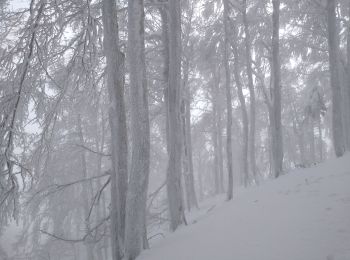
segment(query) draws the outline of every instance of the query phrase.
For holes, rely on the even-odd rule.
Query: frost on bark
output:
[[[218,104],[217,97],[217,90],[215,72],[213,72],[212,93],[212,123],[212,139],[213,147],[214,159],[214,163],[213,168],[214,168],[213,172],[214,176],[214,185],[215,189],[214,190],[215,194],[219,194],[220,190],[220,182],[219,167],[218,146],[218,136],[217,117],[218,113],[217,108],[217,102]]]
[[[337,32],[336,19],[336,0],[327,0],[327,11],[328,33],[329,64],[330,72],[330,80],[332,95],[332,125],[333,143],[336,156],[339,157],[343,155],[345,150],[344,137],[344,132],[342,118],[342,97],[340,81],[339,64],[339,37]]]
[[[251,43],[249,27],[247,13],[247,0],[243,0],[243,18],[245,37],[246,64],[247,70],[248,81],[248,85],[250,96],[250,117],[249,124],[250,122],[249,135],[249,152],[251,172],[256,182],[257,181],[256,170],[255,144],[255,133],[256,111],[255,104],[256,106],[255,96],[255,92],[253,79],[252,62],[251,47]]]
[[[143,247],[143,240],[145,229],[145,220],[150,161],[150,131],[149,120],[148,93],[146,77],[144,27],[144,0],[128,0],[128,62],[130,77],[131,122],[131,138],[132,142],[131,161],[130,175],[127,196],[127,204],[125,242],[125,254],[127,260],[133,260],[139,255]]]
[[[279,20],[280,4],[280,0],[273,0],[272,29],[272,77],[273,81],[272,98],[272,108],[270,122],[271,126],[272,142],[272,149],[273,171],[275,177],[277,178],[282,173],[283,167],[283,146],[282,133],[281,110],[281,71],[280,64],[279,41]]]
[[[170,227],[172,231],[176,230],[178,226],[182,224],[184,219],[184,210],[182,194],[181,177],[181,155],[182,151],[181,128],[181,113],[180,109],[181,87],[181,12],[180,1],[175,1],[173,0],[168,2],[168,8],[169,15],[168,19],[169,23],[169,82],[167,94],[167,113],[168,117],[167,121],[168,125],[168,157],[169,155],[167,173],[167,192],[169,204],[170,222]]]
[[[212,113],[213,120],[212,133],[212,140],[214,151],[214,172],[215,190],[215,194],[218,194],[224,192],[223,181],[223,159],[222,148],[223,150],[222,143],[222,125],[221,118],[222,110],[220,100],[221,97],[220,92],[220,76],[218,76],[219,72],[214,66],[211,70],[212,70],[212,87],[211,91],[213,112]]]
[[[90,201],[92,197],[92,186],[91,182],[87,182],[89,183],[83,184],[82,190],[83,204],[83,216],[85,224],[85,231],[88,233],[92,232],[91,231],[90,223],[89,218],[89,213]],[[85,150],[81,150],[81,155],[82,179],[87,179],[88,177],[87,161],[86,156]],[[84,137],[82,123],[81,115],[79,114],[78,113],[77,123],[80,145],[85,146]],[[93,254],[94,245],[90,243],[86,243],[85,245],[87,257],[87,260],[94,260],[94,252]]]
[[[183,174],[185,183],[186,191],[186,197],[188,210],[194,207],[198,208],[197,196],[195,191],[194,178],[193,160],[192,149],[191,126],[191,106],[190,86],[188,82],[189,80],[189,62],[187,56],[183,62],[183,71],[184,75],[183,84],[183,92],[181,104],[181,110],[182,124],[183,134],[182,138],[183,142]]]
[[[348,126],[347,138],[348,144],[347,150],[350,151],[350,26],[348,26],[347,33],[347,63],[346,70],[347,74],[346,81],[344,88],[345,91],[344,96],[344,97],[347,101],[347,105],[348,105],[345,111],[348,111],[348,113],[343,113],[346,115],[343,115],[347,118]],[[348,14],[350,18],[350,3],[349,1],[348,10]]]
[[[233,35],[232,48],[234,60],[234,65],[233,63],[234,68],[233,73],[234,71],[234,77],[237,88],[238,100],[239,98],[241,113],[242,111],[243,133],[243,138],[242,157],[243,163],[242,161],[243,167],[243,181],[245,186],[249,185],[248,184],[249,175],[248,156],[249,134],[249,124],[247,108],[244,95],[243,90],[241,79],[239,72],[239,58],[237,46],[236,42],[237,40],[237,30],[234,24],[233,29]]]
[[[103,0],[102,6],[104,33],[104,50],[107,64],[106,71],[110,106],[109,111],[109,122],[111,134],[112,160],[111,183],[111,210],[110,214],[111,224],[111,239],[112,259],[115,260],[121,259],[122,255],[122,250],[121,246],[124,239],[125,215],[126,196],[128,173],[127,164],[128,160],[127,135],[126,119],[124,97],[124,76],[125,71],[124,66],[124,55],[120,52],[119,45],[119,36],[117,20],[117,10],[115,0]]]
[[[162,40],[163,48],[162,52],[163,60],[163,69],[162,73],[163,87],[164,99],[164,103],[166,118],[166,138],[167,152],[169,152],[168,148],[169,138],[169,122],[168,117],[169,119],[168,110],[168,97],[169,75],[169,30],[168,17],[167,8],[165,7],[161,7],[159,8],[158,9],[161,17],[162,33]]]
[[[227,126],[226,130],[227,134],[227,142],[226,146],[227,156],[227,163],[228,183],[227,200],[231,200],[233,196],[233,171],[232,148],[232,107],[231,82],[229,64],[228,58],[229,54],[229,45],[228,24],[229,20],[228,13],[229,4],[228,0],[224,0],[224,17],[223,15],[224,22],[224,62],[226,81],[225,85],[226,89],[227,113]]]
[[[218,151],[219,171],[219,187],[220,193],[223,193],[225,189],[224,188],[224,169],[223,150],[222,131],[222,115],[223,111],[222,106],[219,102],[217,109],[218,109],[217,127],[218,131],[217,130],[218,138]],[[218,85],[218,90],[219,92],[220,88]]]
[[[194,207],[198,208],[197,196],[195,189],[194,171],[193,162],[192,142],[191,129],[191,100],[192,98],[190,89],[191,89],[189,78],[190,71],[191,67],[190,67],[193,57],[192,53],[193,49],[193,45],[190,41],[190,34],[193,29],[192,25],[193,7],[190,7],[188,2],[184,3],[188,9],[186,11],[187,21],[184,26],[183,32],[182,43],[182,70],[183,78],[182,82],[181,105],[181,116],[183,133],[182,137],[183,143],[183,171],[184,181],[186,193],[186,198],[188,210]]]

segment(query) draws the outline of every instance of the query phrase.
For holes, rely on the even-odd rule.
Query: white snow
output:
[[[350,260],[350,154],[342,158],[332,160],[309,169],[292,171],[276,180],[268,181],[260,186],[237,192],[233,201],[221,203],[211,210],[205,216],[201,215],[198,221],[167,236],[163,239],[154,243],[151,250],[144,251],[138,259],[143,260]]]

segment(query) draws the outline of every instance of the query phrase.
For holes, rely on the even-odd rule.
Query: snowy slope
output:
[[[251,188],[236,194],[233,201],[223,203],[211,211],[196,223],[181,229],[153,245],[152,249],[144,252],[139,259],[144,260],[350,260],[350,154],[340,159],[330,161],[310,169],[294,171],[275,180],[263,184],[259,187]]]

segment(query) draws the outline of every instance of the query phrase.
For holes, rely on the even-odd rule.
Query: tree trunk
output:
[[[169,156],[167,172],[167,191],[169,204],[170,222],[171,230],[176,230],[178,226],[182,224],[184,219],[184,212],[181,181],[181,155],[182,151],[181,130],[181,113],[180,109],[181,87],[181,12],[180,1],[168,1],[169,21],[169,75],[168,98],[168,122],[169,126],[168,147],[168,152]]]
[[[189,211],[193,207],[198,207],[197,197],[196,195],[194,182],[193,163],[192,150],[191,127],[191,123],[190,98],[191,100],[188,81],[189,63],[186,59],[184,62],[184,66],[183,70],[184,74],[183,85],[184,88],[182,100],[182,110],[183,134],[182,139],[183,137],[183,141],[184,159],[183,157],[184,165],[184,177],[186,189],[187,201]]]
[[[242,150],[243,180],[244,186],[248,185],[249,176],[248,157],[249,132],[249,125],[247,107],[246,108],[245,98],[243,94],[243,90],[239,70],[239,58],[237,46],[236,42],[237,42],[236,28],[237,27],[233,26],[233,36],[232,47],[234,59],[234,76],[237,88],[238,97],[241,107],[243,127],[243,145]]]
[[[217,114],[218,116],[217,107],[217,90],[216,86],[217,82],[216,81],[215,72],[213,73],[212,92],[212,104],[213,108],[212,113],[212,138],[214,157],[213,171],[214,179],[214,194],[219,194],[220,188],[220,183],[219,185],[220,180],[219,172],[219,168],[218,147],[218,143],[217,122]]]
[[[271,121],[272,125],[272,149],[273,169],[274,175],[277,179],[283,170],[283,144],[282,133],[281,110],[281,74],[279,46],[279,20],[280,4],[280,0],[273,0],[273,7],[272,22],[273,26],[272,41],[272,71],[273,85],[272,94],[273,108]]]
[[[222,107],[220,103],[218,105],[217,124],[218,144],[218,149],[219,177],[219,189],[220,193],[223,193],[224,191],[224,167],[223,152],[222,133],[222,117],[221,119],[222,111]],[[219,87],[218,92],[220,92],[220,88]]]
[[[147,226],[147,212],[144,217],[143,226],[144,227],[143,230],[143,249],[150,249],[149,240],[148,242]]]
[[[203,176],[202,178],[203,170],[204,170],[202,166],[203,161],[202,163],[201,151],[198,151],[198,164],[197,168],[198,172],[199,191],[199,199],[200,201],[204,199],[204,195],[203,182]]]
[[[163,48],[162,52],[163,58],[163,70],[162,74],[163,78],[162,77],[163,83],[164,100],[166,119],[166,139],[167,151],[169,152],[168,146],[169,140],[169,126],[168,103],[169,75],[169,29],[167,9],[166,7],[161,7],[158,9],[161,17],[162,33],[162,38]]]
[[[323,162],[324,158],[323,157],[323,140],[321,124],[321,115],[319,115],[318,120],[318,140],[319,138],[318,144],[319,156],[320,162]]]
[[[297,138],[297,142],[299,149],[299,153],[300,157],[299,164],[304,165],[308,164],[307,163],[306,161],[305,150],[304,129],[303,125],[298,124],[295,122],[293,122],[293,126],[294,132]]]
[[[339,37],[337,28],[336,23],[336,0],[328,0],[327,3],[328,41],[329,55],[330,81],[332,93],[332,115],[333,137],[333,142],[335,153],[337,157],[341,157],[345,153],[344,136],[343,129],[341,100],[342,100],[341,88],[340,84],[339,61],[338,54],[339,56]]]
[[[231,86],[231,82],[229,64],[229,33],[228,29],[229,15],[228,17],[229,0],[224,0],[224,18],[223,16],[224,22],[224,62],[226,81],[226,90],[227,112],[227,130],[226,128],[227,136],[227,148],[226,146],[227,154],[227,161],[228,183],[227,200],[231,200],[233,196],[233,173],[232,150],[232,107]]]
[[[82,191],[83,205],[84,209],[83,209],[85,228],[85,232],[90,233],[91,228],[90,227],[90,223],[88,214],[89,214],[90,201],[91,195],[89,193],[87,185],[92,183],[85,183],[83,184],[82,185]],[[82,179],[88,179],[87,164],[85,150],[81,150],[81,159],[82,175]],[[79,139],[81,146],[84,146],[84,139],[82,125],[81,115],[79,114],[78,113],[77,123],[78,129]],[[85,245],[87,257],[87,260],[93,260],[94,256],[93,251],[94,245],[90,243],[86,243]],[[90,192],[92,192],[91,189]]]
[[[344,98],[347,99],[347,104],[348,106],[346,110],[344,110],[349,112],[347,113],[345,113],[349,123],[348,127],[348,131],[347,135],[348,139],[348,150],[350,151],[350,108],[350,26],[348,23],[347,36],[347,66],[346,70],[347,77],[347,81],[344,88],[345,90]],[[350,1],[349,3],[348,9],[349,15],[350,18]]]
[[[146,77],[145,51],[144,36],[144,4],[143,0],[128,0],[128,61],[130,76],[131,114],[132,153],[131,158],[131,165],[127,201],[125,243],[125,252],[127,260],[134,260],[140,253],[143,246],[143,240],[145,229],[145,220],[150,161],[150,131],[149,120],[148,93]]]
[[[103,121],[103,117],[103,113],[102,110],[100,115],[99,113],[100,109],[100,103],[98,103],[96,115],[96,123],[95,128],[96,126],[95,148],[100,154],[104,154],[105,138],[105,125]],[[103,192],[101,195],[102,198],[98,204],[97,207],[96,219],[99,220],[106,217],[103,211],[104,211],[106,206],[104,202],[105,202],[105,195]],[[101,239],[100,244],[96,251],[96,256],[98,260],[102,260],[107,259],[107,256],[103,257],[103,247],[106,246],[106,239],[105,237]],[[102,173],[102,156],[98,154],[96,154],[96,172],[97,176],[101,175]],[[98,180],[97,185],[97,190],[101,190],[102,186],[101,180]],[[101,138],[99,135],[99,127],[100,123],[101,121],[101,131]],[[102,118],[102,120],[100,121],[99,122],[99,118]]]
[[[103,0],[102,8],[104,32],[104,53],[107,65],[106,69],[107,79],[107,85],[110,105],[109,112],[109,122],[111,133],[112,152],[111,191],[111,211],[110,215],[111,223],[111,238],[112,260],[119,260],[122,256],[122,250],[121,246],[124,239],[126,194],[128,174],[127,163],[128,152],[127,143],[127,132],[125,108],[124,97],[124,55],[120,52],[119,45],[119,36],[117,20],[117,9],[115,0]]]
[[[255,134],[256,128],[255,124],[256,120],[256,107],[255,94],[253,78],[252,65],[251,44],[249,28],[248,20],[247,15],[247,0],[243,0],[243,18],[245,37],[246,62],[247,70],[248,82],[248,86],[250,94],[250,119],[249,124],[250,122],[249,135],[249,150],[250,160],[251,172],[256,182],[257,182],[256,162],[255,151]]]
[[[310,119],[310,125],[309,129],[310,133],[309,137],[310,143],[310,161],[313,165],[316,161],[316,153],[315,142],[314,125],[314,121],[311,117]]]
[[[222,117],[221,119],[222,108],[220,102],[220,71],[217,71],[217,68],[213,67],[211,70],[213,75],[212,84],[212,91],[211,91],[213,111],[212,110],[213,118],[212,135],[212,139],[214,151],[214,178],[215,184],[214,188],[215,194],[224,193],[224,187],[223,180],[224,182],[223,169],[223,155],[222,132]]]
[[[187,147],[187,154],[189,169],[189,185],[191,197],[190,198],[191,203],[192,207],[194,207],[198,208],[198,202],[195,187],[194,173],[193,160],[192,144],[191,129],[191,125],[190,98],[190,94],[188,88],[186,91],[185,89],[186,97],[185,103],[186,123],[186,137],[187,143],[186,141]]]

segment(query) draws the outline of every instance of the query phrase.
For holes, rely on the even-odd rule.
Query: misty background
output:
[[[346,0],[71,0],[0,0],[0,260],[30,259],[118,260],[122,259],[133,260],[171,233],[180,232],[214,209],[221,202],[236,203],[238,191],[262,187],[274,179],[316,166],[331,159],[344,157],[350,148],[350,3]]]

